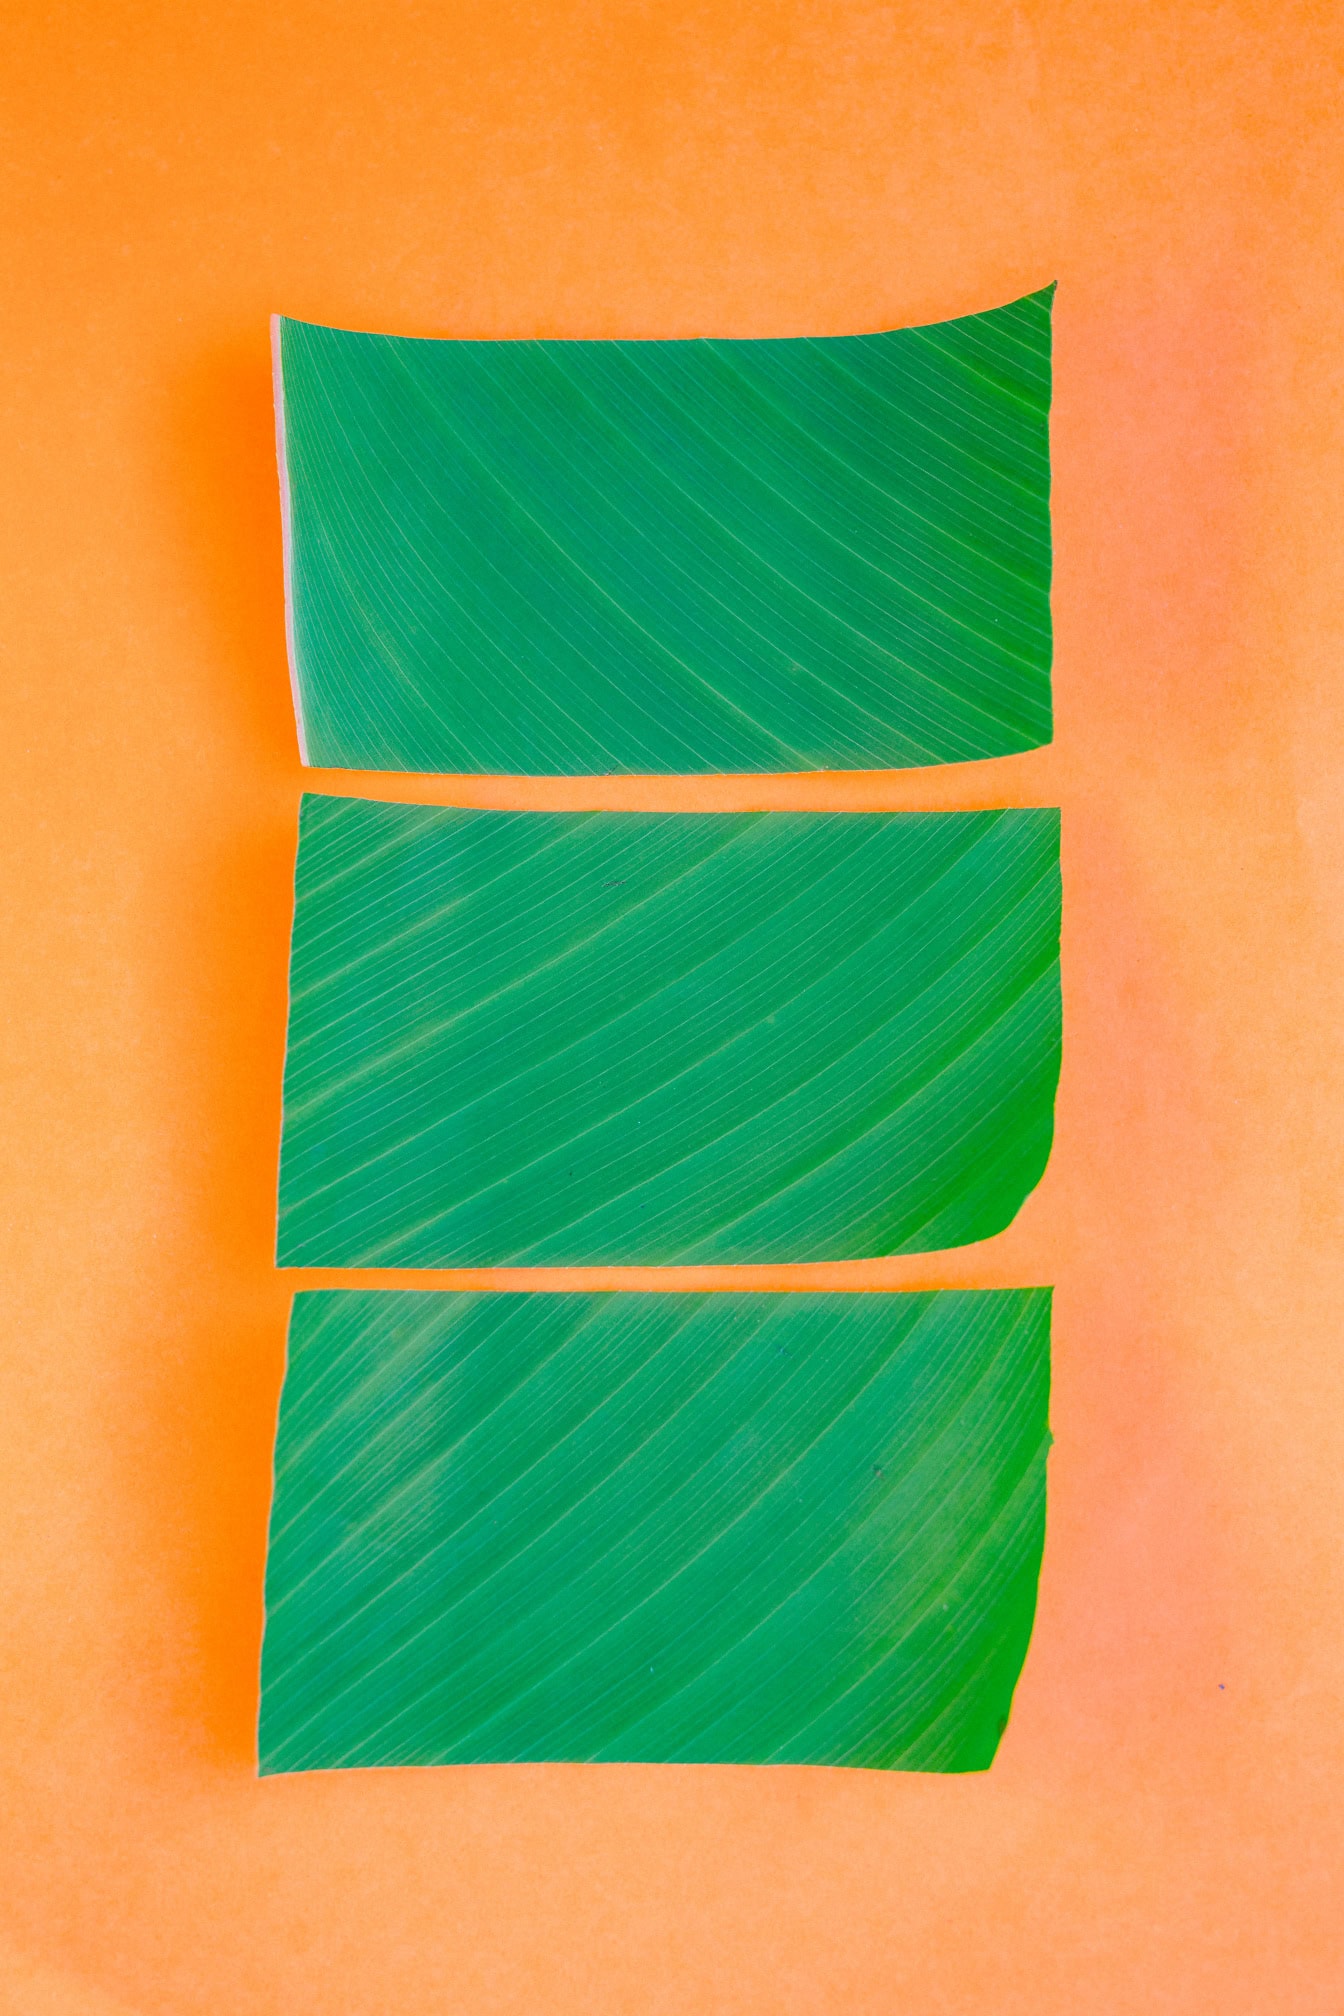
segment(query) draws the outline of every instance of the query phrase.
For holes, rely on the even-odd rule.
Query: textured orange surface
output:
[[[366,0],[9,4],[4,21],[3,709],[4,1435],[0,1516],[0,2009],[51,2016],[384,2016],[813,2016],[1336,2015],[1343,2005],[1344,1481],[1344,814],[1341,14],[1330,4],[828,4],[815,0]],[[1056,277],[1057,744],[1051,751],[958,772],[775,781],[415,784],[409,792],[473,804],[890,807],[1057,801],[1064,806],[1066,1050],[1056,1151],[1046,1181],[1007,1235],[947,1258],[753,1275],[759,1282],[1058,1284],[1051,1515],[1039,1621],[1011,1727],[992,1773],[957,1781],[809,1771],[536,1767],[255,1780],[253,1742],[268,1464],[290,1289],[270,1265],[297,759],[285,665],[266,324],[270,310],[355,326],[481,336],[845,332],[955,315],[1009,299]],[[398,780],[311,779],[399,795]]]

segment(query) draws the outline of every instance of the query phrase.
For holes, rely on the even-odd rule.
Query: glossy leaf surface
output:
[[[811,814],[676,815],[503,813],[307,796],[301,812],[280,1190],[281,1265],[407,1266],[828,1260],[934,1249],[984,1238],[1006,1227],[1046,1166],[1060,1053],[1058,813],[1046,810],[894,815]]]
[[[1049,413],[1052,288],[1002,308],[932,326],[864,336],[736,341],[434,341],[350,333],[287,320],[276,325],[291,657],[305,760],[322,765],[421,771],[543,773],[774,771],[918,765],[998,756],[1050,739]]]
[[[327,1291],[296,1297],[280,1419],[266,1597],[259,1755],[265,1773],[348,1766],[561,1759],[816,1763],[950,1771],[984,1769],[994,1756],[1031,1631],[1043,1538],[1049,1371],[1049,1290],[909,1294],[427,1294]]]

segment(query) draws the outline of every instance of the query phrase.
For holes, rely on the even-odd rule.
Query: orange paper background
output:
[[[383,2016],[813,2016],[1335,2015],[1344,2005],[1342,1192],[1344,956],[1340,15],[1333,5],[662,0],[257,0],[11,1],[4,20],[3,977],[5,1349],[0,1588],[0,2008],[34,2016]],[[297,763],[286,676],[266,320],[272,310],[359,327],[478,336],[849,333],[987,308],[1055,278],[1056,746],[997,765],[884,777],[583,783],[309,778],[315,784],[480,804],[891,807],[1057,801],[1064,807],[1066,1051],[1056,1150],[1046,1179],[1008,1234],[951,1256],[830,1269],[701,1271],[681,1282],[1057,1284],[1050,1523],[1038,1625],[1008,1736],[990,1775],[953,1780],[825,1771],[545,1767],[255,1779],[253,1741],[269,1457],[291,1279],[270,1265]]]

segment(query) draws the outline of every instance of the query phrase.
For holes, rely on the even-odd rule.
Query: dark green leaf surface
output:
[[[984,1769],[994,1756],[1031,1631],[1043,1538],[1049,1371],[1049,1290],[907,1294],[433,1294],[328,1291],[296,1297],[280,1419],[266,1592],[260,1742],[262,1772],[358,1766],[567,1759],[810,1763],[949,1771]]]
[[[541,773],[764,771],[917,765],[999,756],[1050,740],[1049,412],[1052,288],[1002,308],[929,327],[843,338],[742,341],[429,341],[350,333],[287,320],[276,324],[290,644],[305,760],[322,765],[427,771]]]
[[[462,810],[307,796],[301,814],[280,1187],[280,1264],[360,1267],[827,1260],[951,1247],[1001,1231],[1039,1178],[1049,1153],[1060,1052],[1058,814],[1047,809],[931,814],[544,814]]]

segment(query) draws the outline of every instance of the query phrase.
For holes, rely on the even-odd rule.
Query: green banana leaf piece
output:
[[[827,1260],[937,1249],[986,1238],[1009,1224],[1048,1160],[1060,1053],[1058,812],[1038,809],[929,814],[536,814],[403,805],[307,795],[301,807],[280,1181],[279,1264],[356,1267]]]
[[[276,367],[291,665],[305,762],[419,771],[542,773],[766,771],[921,765],[1000,756],[1051,739],[1049,452],[1052,287],[1004,307],[929,327],[827,339],[644,341],[425,341],[276,322]]]
[[[259,1744],[261,1771],[547,1759],[818,1764],[947,1771],[983,1770],[994,1757],[1031,1632],[1045,1525],[1050,1290],[910,1294],[528,1294],[317,1292],[296,1297],[278,1433],[266,1596]]]

